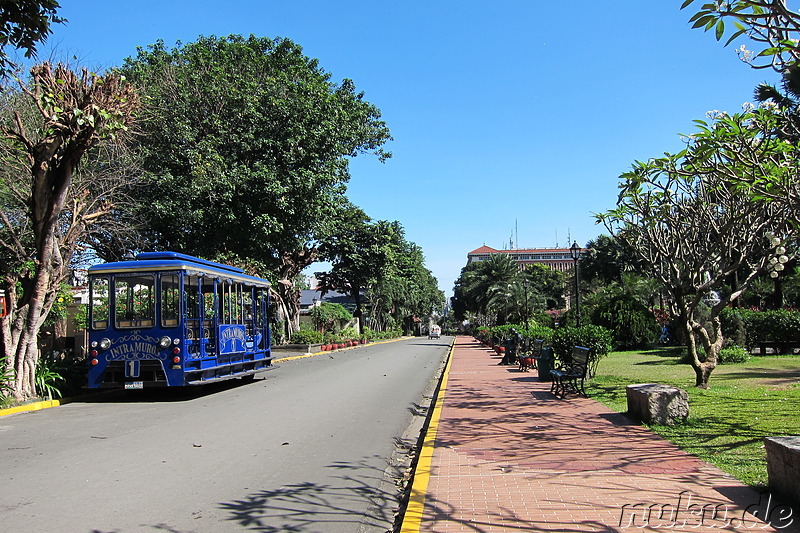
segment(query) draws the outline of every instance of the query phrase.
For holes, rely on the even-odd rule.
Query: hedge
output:
[[[743,324],[746,339],[745,343],[751,347],[760,342],[800,342],[800,311],[785,309],[762,311],[746,309],[724,309],[720,316],[724,334],[731,335],[739,324]]]

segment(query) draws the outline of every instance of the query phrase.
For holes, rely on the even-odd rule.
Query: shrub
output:
[[[475,333],[475,338],[481,342],[487,343],[491,341],[491,332],[490,328],[484,326],[477,329]]]
[[[732,345],[743,346],[747,345],[747,332],[745,322],[739,309],[725,308],[719,315],[721,323],[722,332],[726,346]]]
[[[499,344],[505,342],[511,335],[510,331],[512,328],[519,330],[520,326],[517,325],[508,324],[504,325],[491,327],[493,337],[495,344]]]
[[[8,365],[5,358],[0,357],[0,399],[11,393],[13,389],[10,384],[13,380],[15,375],[12,367]]]
[[[529,326],[535,327],[538,326],[543,326],[545,327],[552,326],[553,322],[551,315],[545,312],[534,312],[530,314],[530,321]]]
[[[351,328],[346,328],[342,329],[339,333],[344,340],[351,340],[356,339],[358,338],[358,334],[355,328],[349,327]]]
[[[327,330],[338,330],[341,326],[340,322],[352,320],[353,316],[345,307],[337,303],[323,302],[318,306],[313,307],[311,311],[311,315],[315,322],[322,325]]]
[[[61,387],[66,383],[66,379],[60,372],[63,366],[59,360],[48,357],[41,357],[37,362],[34,375],[35,389],[38,396],[44,398],[58,398],[62,396]]]
[[[319,332],[311,330],[302,329],[295,332],[292,336],[290,342],[294,344],[317,344],[323,342],[323,334]]]
[[[723,364],[738,363],[742,363],[746,362],[750,359],[750,355],[748,351],[740,346],[733,345],[731,346],[720,350],[718,357],[718,363]]]
[[[551,343],[555,330],[549,327],[545,326],[532,326],[523,332],[524,336],[530,339],[541,339],[545,341],[545,344],[549,345]]]
[[[592,315],[592,323],[611,330],[615,346],[619,349],[634,349],[650,347],[658,338],[660,329],[655,316],[649,308],[635,300],[632,296],[622,294],[600,303],[595,309]]]
[[[590,349],[589,366],[588,373],[590,377],[594,375],[599,360],[611,351],[613,337],[611,331],[601,326],[587,325],[588,326],[575,327],[567,326],[556,329],[553,335],[552,344],[555,356],[567,364],[571,359],[573,346],[582,346]]]

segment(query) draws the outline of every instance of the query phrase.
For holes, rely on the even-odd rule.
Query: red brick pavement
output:
[[[434,446],[419,530],[425,532],[616,531],[800,531],[798,516],[785,506],[779,506],[718,469],[681,450],[645,428],[609,410],[593,399],[571,396],[561,401],[549,393],[549,383],[539,382],[536,370],[522,374],[517,367],[497,366],[499,358],[470,338],[459,336],[455,345]],[[769,502],[771,527],[745,509],[764,517]]]

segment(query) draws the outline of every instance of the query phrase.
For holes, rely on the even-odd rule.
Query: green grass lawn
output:
[[[782,435],[800,435],[800,356],[757,356],[744,363],[720,365],[712,373],[707,390],[695,388],[694,372],[690,366],[678,362],[685,348],[665,348],[643,352],[614,352],[600,361],[595,378],[590,381],[587,390],[590,396],[618,412],[625,412],[627,408],[625,389],[626,385],[636,383],[663,383],[683,388],[689,395],[689,420],[684,424],[676,426],[650,426],[652,430],[689,452],[731,474],[745,483],[761,489],[767,484],[766,459],[763,437]]]

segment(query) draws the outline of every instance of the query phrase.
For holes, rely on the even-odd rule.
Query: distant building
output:
[[[530,264],[542,264],[548,266],[554,270],[564,272],[573,268],[574,264],[569,248],[514,249],[512,250],[497,250],[485,245],[467,254],[467,264],[477,261],[483,261],[488,259],[492,254],[506,254],[511,256],[519,265],[521,269]]]

